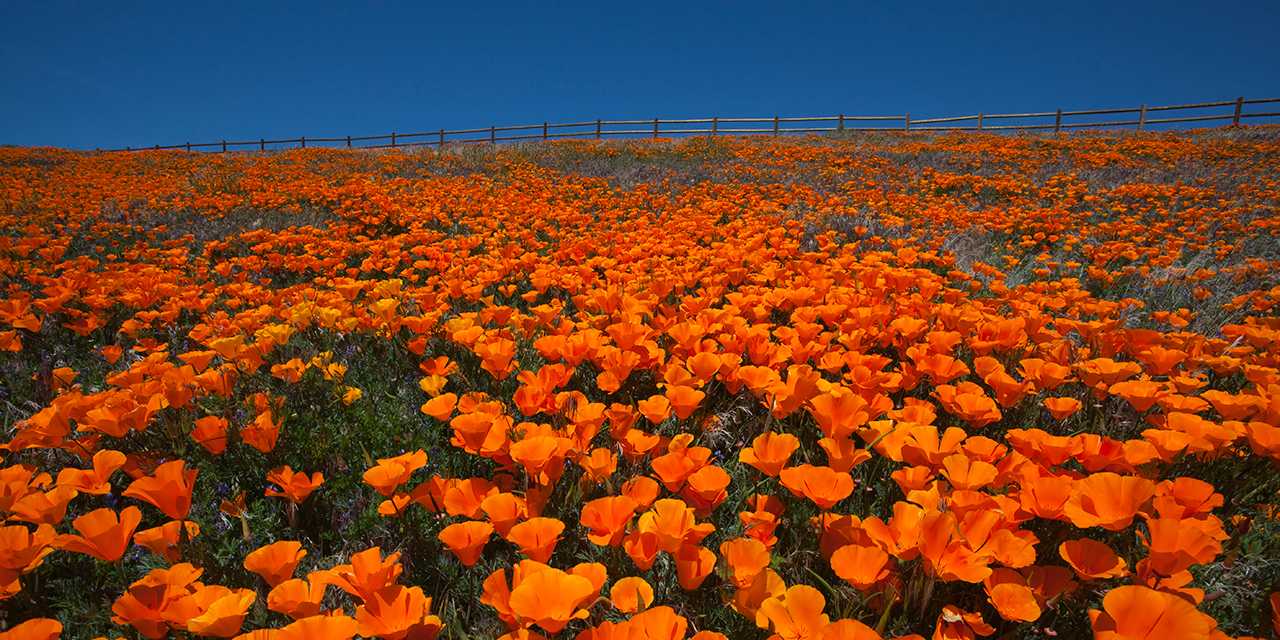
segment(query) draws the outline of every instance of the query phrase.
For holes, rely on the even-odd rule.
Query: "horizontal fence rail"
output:
[[[1187,104],[1098,109],[964,115],[913,119],[909,113],[901,115],[848,115],[789,117],[711,117],[707,118],[595,120],[578,122],[496,126],[480,128],[337,137],[303,137],[286,139],[228,140],[99,150],[109,152],[168,150],[227,152],[276,150],[281,148],[332,147],[357,149],[381,149],[579,138],[745,135],[761,134],[832,133],[863,131],[1051,131],[1058,133],[1071,130],[1135,128],[1138,132],[1150,126],[1184,123],[1212,123],[1223,127],[1280,122],[1280,110],[1256,105],[1280,105],[1280,98],[1240,99]],[[1192,110],[1201,112],[1164,117],[1151,117],[1155,114]]]

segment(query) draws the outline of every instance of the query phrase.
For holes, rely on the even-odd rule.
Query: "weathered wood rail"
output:
[[[1258,109],[1258,105],[1276,105],[1280,98],[1248,99],[1240,97],[1233,100],[1126,108],[1066,110],[1018,113],[990,113],[913,119],[909,112],[902,115],[844,115],[796,117],[711,117],[707,118],[595,120],[464,129],[338,137],[260,138],[256,140],[223,140],[215,142],[158,145],[104,150],[111,152],[158,150],[215,151],[262,151],[281,148],[317,146],[373,149],[521,141],[578,138],[746,135],[760,134],[771,135],[857,131],[1063,131],[1082,129],[1117,129],[1134,128],[1139,131],[1151,126],[1189,123],[1237,126],[1251,122],[1280,122],[1280,111]]]

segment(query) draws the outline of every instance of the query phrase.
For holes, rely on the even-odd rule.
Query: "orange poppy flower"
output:
[[[72,524],[81,535],[64,534],[55,539],[54,545],[63,550],[86,554],[106,562],[115,562],[121,558],[131,542],[135,530],[141,520],[141,512],[137,507],[129,506],[117,513],[109,508],[98,509],[76,518]]]
[[[245,569],[260,575],[267,584],[273,587],[292,577],[297,565],[307,553],[302,547],[301,543],[296,541],[280,541],[260,547],[249,553],[242,562]]]
[[[370,595],[393,584],[403,572],[403,566],[398,552],[389,553],[384,559],[380,547],[375,546],[352,554],[349,564],[338,565],[326,571],[314,571],[308,574],[308,581],[317,584],[333,584],[349,594],[362,599],[368,599]]]
[[[633,498],[624,495],[591,500],[584,504],[580,516],[580,523],[588,529],[587,537],[592,543],[602,546],[620,546],[626,528],[639,506]]]
[[[1049,412],[1055,420],[1063,420],[1079,411],[1082,406],[1081,402],[1075,398],[1067,397],[1046,397],[1042,402],[1044,406]]]
[[[15,500],[9,510],[9,519],[37,524],[59,524],[65,517],[69,504],[78,494],[77,490],[68,486],[56,486],[48,492],[33,491]]]
[[[697,524],[693,509],[682,501],[677,499],[662,499],[655,502],[652,509],[642,514],[637,522],[637,532],[656,535],[656,543],[661,550],[671,554],[676,554],[687,545],[696,545],[705,537],[714,531],[715,527],[710,523]]]
[[[1010,582],[995,584],[987,590],[988,600],[1004,620],[1019,622],[1028,622],[1036,620],[1042,615],[1042,609],[1035,596],[1034,592],[1027,586]]]
[[[184,621],[186,630],[198,636],[230,638],[239,634],[249,608],[256,599],[256,594],[248,589],[231,590],[224,587],[204,587],[190,597],[197,601],[198,614]]]
[[[51,525],[41,524],[33,532],[25,525],[0,526],[0,594],[16,582],[19,576],[37,568],[46,556],[53,551],[52,545],[57,535]]]
[[[194,469],[187,470],[185,460],[175,460],[158,466],[153,475],[136,479],[126,489],[122,495],[146,502],[156,507],[169,517],[175,520],[185,519],[190,509],[192,492],[198,471]]]
[[[825,437],[837,439],[847,438],[871,419],[872,408],[864,398],[846,388],[838,387],[837,390],[817,395],[810,400],[810,412],[817,422]]]
[[[519,547],[520,551],[527,557],[538,562],[548,562],[556,546],[565,527],[563,522],[554,518],[536,517],[514,525],[506,536],[507,540]]]
[[[389,497],[402,485],[407,482],[410,476],[416,471],[427,464],[427,454],[421,449],[415,451],[392,457],[378,459],[375,466],[365,471],[362,477],[365,483],[374,488],[377,492],[385,497]]]
[[[952,605],[945,605],[937,620],[933,636],[933,640],[972,640],[977,636],[988,636],[994,633],[995,629],[984,621],[980,613],[974,612],[966,612]]]
[[[727,489],[731,481],[729,474],[723,468],[713,465],[708,465],[699,469],[689,476],[680,494],[694,508],[696,513],[702,516],[708,515],[728,497]]]
[[[633,614],[648,608],[654,600],[654,593],[652,588],[644,579],[637,577],[626,577],[617,581],[610,590],[609,598],[614,607],[624,613]]]
[[[763,474],[770,477],[777,477],[791,456],[800,446],[798,438],[790,434],[769,432],[756,437],[753,441],[751,447],[744,448],[738,453],[740,461],[755,468]]]
[[[1133,585],[1118,587],[1109,591],[1103,599],[1103,610],[1088,610],[1095,638],[1099,640],[1179,640],[1197,638],[1209,638],[1216,625],[1210,617],[1198,611],[1193,604],[1178,596],[1140,586]]]
[[[190,433],[191,439],[212,454],[217,455],[225,451],[228,442],[227,433],[230,425],[225,418],[218,416],[205,416],[196,420]]]
[[[882,640],[882,636],[872,628],[858,621],[850,619],[842,619],[829,623],[817,637],[817,640]],[[904,640],[911,637],[907,636]]]
[[[807,498],[816,504],[821,510],[828,510],[852,493],[854,486],[853,478],[847,473],[837,472],[830,468],[805,464],[800,466],[783,469],[780,473],[781,483],[794,495]]]
[[[60,486],[70,487],[83,494],[100,495],[111,493],[110,477],[126,463],[126,456],[118,451],[104,449],[94,454],[92,461],[92,468],[87,470],[71,468],[65,468],[58,472],[56,484]]]
[[[195,522],[174,520],[159,527],[139,531],[134,534],[133,541],[140,546],[165,559],[169,562],[177,562],[181,554],[180,545],[195,538],[200,534],[200,528]]]
[[[200,585],[196,581],[204,571],[186,563],[181,563],[167,569],[154,569],[141,579],[134,582],[112,605],[112,621],[117,624],[133,626],[144,638],[155,639],[167,637],[171,626],[183,627],[186,621],[198,614],[201,607],[198,599],[190,598]],[[219,596],[218,592],[210,591],[208,595]]]
[[[825,599],[818,590],[806,585],[796,585],[787,589],[783,595],[766,599],[760,605],[755,621],[758,627],[773,631],[776,637],[786,640],[801,640],[807,638],[816,638],[828,626],[829,618],[823,612],[825,605]]]
[[[482,517],[483,512],[481,507],[485,499],[500,492],[497,486],[482,478],[469,478],[448,481],[442,495],[442,501],[446,512],[451,515],[474,519]],[[532,489],[526,492],[525,501],[527,511],[536,515],[536,503],[533,499],[533,493]]]
[[[316,489],[324,483],[323,475],[318,471],[309,476],[304,472],[295,472],[288,465],[271,470],[267,476],[267,482],[280,486],[279,490],[269,487],[263,492],[266,497],[283,497],[295,504],[301,504]]]
[[[299,619],[319,614],[323,610],[322,603],[328,585],[322,581],[318,582],[294,578],[279,583],[270,590],[267,597],[267,609],[283,614],[295,619]]]
[[[511,591],[508,602],[511,612],[517,617],[550,633],[558,633],[573,619],[587,618],[588,612],[583,608],[598,590],[589,579],[547,567],[525,575]]]
[[[1089,580],[1098,580],[1122,577],[1128,574],[1125,560],[1121,558],[1106,544],[1088,539],[1075,539],[1060,544],[1058,548],[1060,555],[1080,577]]]
[[[748,588],[760,573],[770,564],[770,553],[764,544],[757,540],[749,538],[739,538],[722,542],[719,547],[719,551],[729,569],[731,580],[736,587],[740,589]]]
[[[439,540],[449,548],[464,566],[470,567],[477,563],[494,529],[493,525],[487,522],[475,521],[468,521],[450,525],[442,530],[438,535]]]
[[[450,393],[447,393],[437,396],[429,400],[420,407],[421,412],[439,421],[444,422],[452,415],[458,399],[456,394]]]
[[[317,615],[298,620],[278,630],[271,640],[351,640],[357,634],[358,624],[356,620],[344,615]]]
[[[890,563],[888,554],[878,547],[855,544],[849,544],[839,548],[830,557],[831,566],[836,575],[860,590],[865,591],[888,577],[890,573]]]
[[[430,612],[432,599],[425,596],[421,587],[408,587],[401,585],[390,585],[370,595],[356,610],[357,633],[362,636],[382,638],[386,640],[400,640],[408,638],[415,640],[434,640],[443,628],[442,620]]]
[[[572,445],[570,439],[553,436],[534,436],[525,438],[511,445],[509,451],[510,458],[520,464],[533,482],[547,486],[554,485],[564,471],[564,460]]]
[[[510,493],[494,493],[485,497],[480,504],[480,508],[486,517],[494,526],[496,532],[501,536],[505,536],[515,524],[527,516],[527,507],[524,499]]]
[[[46,618],[33,618],[12,626],[6,631],[0,632],[0,640],[59,640],[63,631],[63,625],[57,620]]]
[[[687,591],[696,590],[714,570],[716,563],[716,555],[708,549],[697,545],[689,544],[676,551],[673,555],[677,574],[677,581],[681,588]]]
[[[653,424],[660,424],[665,421],[671,412],[672,406],[668,398],[662,395],[654,395],[637,403],[637,408],[642,415]]]
[[[1151,499],[1155,492],[1155,485],[1149,480],[1133,476],[1123,476],[1109,472],[1093,474],[1075,482],[1072,494],[1063,507],[1063,513],[1076,527],[1083,528],[1099,526],[1112,531],[1119,531],[1128,527],[1139,510]]]
[[[667,388],[665,395],[678,419],[684,420],[690,417],[705,397],[706,393],[688,386],[680,385]]]
[[[1146,568],[1162,576],[1173,576],[1195,565],[1212,562],[1223,549],[1217,537],[1226,538],[1219,525],[1193,519],[1155,518],[1146,522],[1149,534],[1148,553],[1145,564],[1139,563],[1139,570]]]
[[[996,467],[980,460],[970,460],[966,455],[957,454],[943,458],[943,465],[942,474],[955,489],[962,490],[976,490],[986,487],[994,481],[998,473]]]

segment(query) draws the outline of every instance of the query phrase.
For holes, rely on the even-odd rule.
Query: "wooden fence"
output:
[[[338,137],[304,137],[287,139],[223,140],[217,142],[162,145],[105,150],[111,152],[155,150],[215,151],[220,152],[316,146],[374,149],[464,144],[577,138],[695,136],[814,133],[857,131],[1049,131],[1134,128],[1139,131],[1151,126],[1181,123],[1215,123],[1225,126],[1236,126],[1259,119],[1280,118],[1280,111],[1255,110],[1257,105],[1275,105],[1280,99],[1240,99],[1189,104],[1106,109],[984,114],[913,119],[910,114],[873,116],[845,115],[801,117],[721,118],[602,120],[449,130]]]

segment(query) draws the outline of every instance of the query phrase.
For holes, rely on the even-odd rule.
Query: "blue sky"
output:
[[[1207,2],[937,3],[686,2],[639,3],[254,3],[6,2],[0,5],[0,143],[90,148],[251,138],[367,134],[616,117],[668,117],[904,113],[917,117],[993,111],[1161,104],[1246,97],[1280,97],[1279,2]]]

